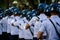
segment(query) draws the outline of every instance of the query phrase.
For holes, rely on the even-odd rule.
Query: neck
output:
[[[51,17],[53,15],[57,15],[57,13],[51,13]]]
[[[47,18],[50,18],[48,15]]]
[[[56,15],[52,15],[50,16],[54,16]]]

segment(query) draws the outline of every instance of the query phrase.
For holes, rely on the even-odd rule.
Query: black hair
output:
[[[10,16],[14,13],[12,12],[8,13],[5,13],[6,17],[7,15]]]
[[[51,15],[51,13],[49,12],[45,12],[45,15],[50,17]]]

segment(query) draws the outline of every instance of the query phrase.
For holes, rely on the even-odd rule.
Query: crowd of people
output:
[[[4,9],[0,8],[0,40],[60,40],[60,4],[56,3],[47,4],[45,3],[42,3],[38,4],[38,7],[36,9],[32,7],[30,7],[30,9],[25,8],[25,6],[20,5],[20,9],[15,6],[17,5],[13,5],[13,6],[9,8],[4,11],[2,10]]]

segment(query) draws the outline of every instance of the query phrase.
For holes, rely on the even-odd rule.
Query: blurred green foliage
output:
[[[0,7],[4,9],[5,11],[6,7],[6,0],[0,0]]]
[[[7,7],[7,4],[8,0],[0,0],[0,7],[4,9],[4,11]],[[20,3],[25,3],[25,0],[9,0],[11,1],[11,5],[12,7],[12,2],[14,1],[18,1]],[[45,0],[40,0],[40,2],[52,3],[50,2],[53,0],[47,0],[43,1]],[[38,5],[38,0],[33,0],[34,2],[34,4]]]

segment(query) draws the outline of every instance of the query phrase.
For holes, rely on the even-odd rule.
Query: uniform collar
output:
[[[15,18],[19,19],[21,17],[19,16],[15,16]]]
[[[46,20],[47,18],[48,17],[44,14],[40,14],[38,17],[41,19],[39,20]]]
[[[2,20],[1,18],[0,21]]]
[[[42,16],[47,16],[43,13],[39,15],[39,17]]]
[[[7,19],[12,18],[11,16],[6,16]]]
[[[7,19],[8,19],[8,16],[4,17]]]
[[[49,18],[59,18],[58,15],[53,15]]]
[[[14,17],[14,15],[11,15],[11,17]]]

